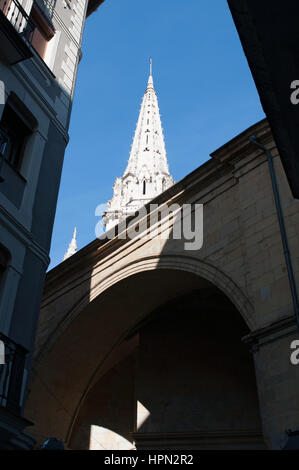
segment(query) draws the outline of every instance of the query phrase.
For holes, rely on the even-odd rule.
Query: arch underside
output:
[[[211,263],[193,257],[180,254],[171,253],[158,256],[143,257],[126,264],[105,277],[99,276],[99,281],[93,280],[92,288],[87,288],[86,292],[70,306],[57,326],[51,334],[46,340],[38,355],[42,357],[44,353],[48,351],[57,340],[57,339],[75,318],[92,302],[99,296],[113,286],[124,279],[137,274],[149,271],[164,270],[174,270],[194,274],[218,287],[233,303],[240,313],[250,330],[254,330],[256,327],[254,317],[254,308],[249,296],[245,293],[244,289],[226,274]],[[92,271],[89,275],[97,278]]]
[[[114,357],[89,388],[81,405],[70,434],[69,445],[75,449],[131,449],[135,446],[140,449],[176,448],[180,449],[195,448],[225,448],[240,449],[263,448],[263,443],[253,363],[247,347],[239,339],[248,333],[248,328],[232,304],[219,290],[204,286],[199,290],[194,290],[159,307],[138,324],[114,351]]]
[[[195,292],[201,292],[200,296],[212,296],[218,291],[241,315],[247,324],[247,330],[253,327],[252,317],[253,307],[241,288],[223,273],[208,263],[179,255],[165,255],[158,257],[150,257],[135,261],[116,271],[106,279],[94,284],[93,289],[69,313],[48,342],[37,364],[27,414],[36,424],[36,437],[47,435],[52,429],[56,436],[66,442],[70,442],[74,427],[89,393],[102,377],[114,368],[128,352],[128,339],[154,310],[175,298]],[[42,404],[47,402],[47,407],[41,408]],[[37,417],[43,408],[42,416]]]

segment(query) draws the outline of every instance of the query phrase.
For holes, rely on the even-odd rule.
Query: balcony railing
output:
[[[19,0],[0,0],[0,9],[16,30],[20,35],[22,37],[27,41],[31,43],[35,27],[34,23],[29,17],[26,12],[18,1]]]
[[[0,332],[0,340],[4,346],[5,355],[5,364],[0,364],[0,405],[16,413],[20,413],[21,409],[22,390],[23,384],[24,372],[27,350],[22,346],[16,343]]]

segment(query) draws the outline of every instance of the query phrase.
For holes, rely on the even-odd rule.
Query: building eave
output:
[[[87,17],[97,10],[97,8],[105,1],[103,0],[89,0],[88,4],[87,13]]]

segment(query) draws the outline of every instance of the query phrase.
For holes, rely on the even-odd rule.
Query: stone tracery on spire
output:
[[[157,96],[154,88],[154,84],[152,74],[152,62],[150,58],[150,73],[145,93],[142,100],[140,111],[127,166],[122,178],[117,178],[113,188],[114,193],[112,198],[108,203],[108,209],[103,216],[104,221],[107,230],[118,223],[123,219],[136,211],[166,189],[171,186],[174,182],[169,172],[162,126],[160,116]]]

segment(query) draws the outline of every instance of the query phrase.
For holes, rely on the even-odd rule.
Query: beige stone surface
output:
[[[204,205],[203,247],[197,251],[185,251],[184,246],[185,240],[167,240],[142,238],[130,240],[111,239],[105,242],[96,240],[48,273],[41,311],[34,363],[35,376],[32,382],[26,415],[35,422],[36,436],[53,435],[69,443],[79,413],[90,390],[111,367],[112,359],[129,334],[158,307],[173,299],[190,293],[194,290],[205,292],[211,288],[219,290],[239,313],[251,336],[263,432],[266,445],[278,448],[283,438],[284,430],[298,425],[298,403],[294,391],[299,386],[297,369],[289,363],[289,342],[296,335],[292,301],[267,162],[264,154],[249,142],[249,136],[254,134],[273,152],[286,227],[297,285],[299,273],[298,240],[299,226],[299,202],[292,198],[282,166],[266,121],[262,121],[235,138],[213,153],[211,159],[165,192],[154,201],[160,204],[177,204],[199,203]],[[159,223],[159,229],[172,232],[172,221],[162,219]]]

